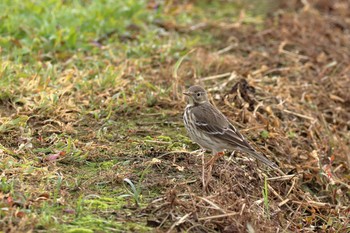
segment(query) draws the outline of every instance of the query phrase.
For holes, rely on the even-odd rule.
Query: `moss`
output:
[[[116,163],[116,161],[112,161],[114,160],[110,161],[105,161],[99,164],[100,168],[103,169],[109,169],[113,167]]]
[[[153,140],[153,138],[152,137],[148,135],[148,136],[145,137],[144,140]]]
[[[77,228],[69,229],[67,232],[73,231],[77,229],[81,229],[85,230],[88,229],[92,231],[93,232],[141,232],[139,233],[146,232],[151,232],[153,229],[142,224],[143,223],[131,222],[120,222],[116,221],[113,219],[103,219],[97,216],[93,215],[88,215],[75,220],[75,221],[71,223],[72,224],[65,227],[69,227],[67,228],[73,227],[70,225],[84,226],[86,227],[84,228]]]
[[[264,139],[270,138],[269,137],[269,132],[265,130],[263,130],[262,132],[261,130],[260,136]]]
[[[71,229],[65,232],[70,233],[93,233],[94,231],[90,229],[80,228],[74,228],[76,229]]]
[[[162,136],[158,136],[157,139],[161,141],[167,142],[171,142],[172,140],[173,139],[169,136],[168,136],[160,135]]]
[[[102,210],[111,209],[115,210],[119,209],[123,206],[127,204],[126,203],[124,199],[119,197],[118,198],[102,197],[98,197],[98,199],[88,199],[83,201],[85,207],[90,210],[97,209]]]

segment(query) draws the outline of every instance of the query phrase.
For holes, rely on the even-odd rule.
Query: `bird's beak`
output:
[[[192,94],[189,92],[183,92],[184,95],[189,96]]]

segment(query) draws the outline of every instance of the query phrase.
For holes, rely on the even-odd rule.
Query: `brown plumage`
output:
[[[191,86],[184,94],[188,96],[188,104],[186,107],[184,114],[184,123],[190,137],[193,141],[200,145],[202,149],[210,150],[214,155],[224,150],[233,150],[247,153],[260,161],[273,168],[278,168],[276,164],[272,162],[264,156],[258,153],[222,113],[209,102],[206,91],[201,86]]]

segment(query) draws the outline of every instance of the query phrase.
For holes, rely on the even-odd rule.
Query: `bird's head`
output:
[[[188,96],[188,102],[190,105],[194,105],[201,104],[208,102],[208,98],[205,89],[200,86],[196,86],[195,84],[195,86],[191,86],[187,91],[183,93],[184,95]]]

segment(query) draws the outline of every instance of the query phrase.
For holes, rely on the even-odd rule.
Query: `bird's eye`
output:
[[[198,98],[201,94],[202,93],[197,93]]]

